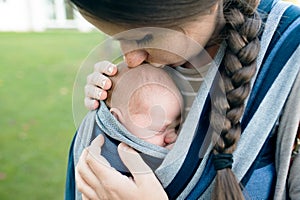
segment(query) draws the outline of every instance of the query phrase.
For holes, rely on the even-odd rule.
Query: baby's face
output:
[[[128,118],[126,118],[123,124],[130,132],[141,139],[153,144],[164,147],[168,145],[165,140],[166,135],[173,134],[177,134],[177,130],[180,124],[181,120],[181,108],[182,104],[181,99],[176,98],[174,94],[170,92],[166,92],[157,96],[154,94],[148,100],[147,98],[145,109],[140,109],[139,112],[131,113]]]

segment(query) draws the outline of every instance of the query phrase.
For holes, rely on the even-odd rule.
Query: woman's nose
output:
[[[148,55],[148,53],[144,50],[133,50],[135,51],[131,51],[125,54],[125,61],[129,67],[135,67],[141,64],[147,59]]]

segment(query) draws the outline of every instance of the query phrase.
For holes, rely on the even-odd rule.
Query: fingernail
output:
[[[100,99],[102,94],[102,92],[101,90],[98,94],[98,99]]]
[[[128,151],[129,147],[123,143],[122,143],[119,145],[121,150],[126,151]]]
[[[104,88],[104,87],[106,83],[107,79],[103,79],[101,82],[100,87],[103,88]]]
[[[110,74],[111,73],[114,71],[114,67],[116,66],[110,65],[107,70]]]
[[[155,67],[159,68],[163,68],[165,65],[157,63],[149,63]]]
[[[92,109],[97,109],[99,104],[98,105],[98,101],[94,101]]]

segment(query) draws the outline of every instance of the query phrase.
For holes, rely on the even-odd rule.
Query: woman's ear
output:
[[[115,108],[110,108],[110,111],[115,118],[122,123],[123,121],[123,116],[121,111],[119,110],[121,109]]]

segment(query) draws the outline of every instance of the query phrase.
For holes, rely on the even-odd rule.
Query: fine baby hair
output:
[[[167,89],[169,92],[173,93],[176,98],[178,98],[173,100],[180,103],[182,110],[182,97],[177,87],[167,72],[160,68],[157,68],[149,64],[143,64],[137,68],[129,68],[125,63],[121,63],[117,65],[118,69],[118,74],[110,78],[112,82],[112,86],[108,93],[107,98],[105,102],[109,108],[114,107],[122,107],[131,109],[135,109],[132,107],[140,107],[135,103],[143,104],[143,100],[145,103],[149,97],[155,95],[159,98],[161,94],[155,94],[151,93],[151,88],[156,89],[159,87]],[[144,93],[142,97],[135,92],[140,92],[140,89],[143,89],[145,87],[150,88],[148,95]]]
[[[112,88],[108,92],[108,96],[106,103],[113,115],[134,135],[147,142],[161,146],[165,146],[168,144],[163,140],[167,133],[172,133],[176,134],[181,120],[181,114],[183,110],[183,99],[179,90],[167,72],[163,69],[157,68],[148,64],[144,64],[136,68],[129,68],[123,63],[118,65],[118,74],[112,78]]]

